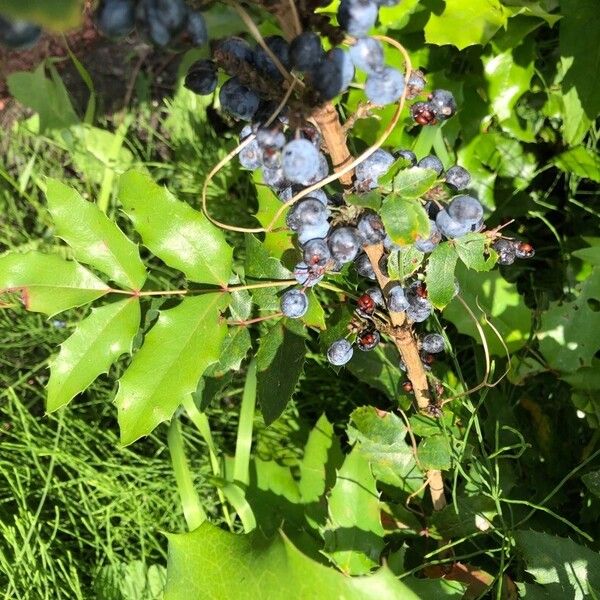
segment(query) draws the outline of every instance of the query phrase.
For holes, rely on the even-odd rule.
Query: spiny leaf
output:
[[[94,267],[108,276],[114,281],[125,287],[139,290],[143,285],[146,278],[146,271],[140,258],[137,246],[127,238],[119,228],[94,204],[83,199],[78,192],[57,180],[48,179],[46,194],[49,210],[56,227],[56,235],[64,240],[73,250],[74,257],[78,260]]]
[[[51,316],[71,308],[86,304],[108,293],[111,289],[103,282],[77,262],[65,260],[55,255],[47,255],[35,252],[31,252],[24,254],[10,254],[0,257],[0,292],[17,291],[21,293],[23,301],[27,310],[46,313]]]
[[[429,257],[427,267],[426,280],[428,295],[429,299],[436,308],[443,308],[451,301],[455,294],[455,279],[454,275],[457,259],[457,254],[455,248],[448,242],[443,242],[436,247]]]
[[[119,382],[119,387],[115,402],[118,408],[122,444],[128,444],[149,433],[159,424],[169,419],[185,398],[196,390],[198,381],[208,365],[218,360],[227,329],[226,325],[220,321],[220,311],[227,305],[227,297],[221,294],[207,294],[196,297],[185,298],[177,307],[160,312],[157,322],[147,335],[141,349],[135,354],[131,363]]]
[[[140,324],[140,314],[139,299],[129,298],[124,300],[93,309],[90,315],[77,326],[74,332],[61,346],[59,354],[50,361],[50,376],[48,384],[47,411],[52,412],[69,403],[73,397],[84,390],[102,373],[106,373],[115,360],[121,355],[131,351],[131,344]]]
[[[226,242],[223,232],[212,224],[204,215],[182,202],[178,201],[163,187],[157,184],[147,174],[131,171],[121,176],[119,184],[119,198],[127,214],[142,237],[144,244],[157,256],[170,266],[182,271],[188,279],[198,282],[219,284],[225,286],[228,282],[231,272],[233,250]]]

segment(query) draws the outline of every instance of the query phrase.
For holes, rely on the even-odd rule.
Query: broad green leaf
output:
[[[340,467],[342,457],[338,439],[334,433],[333,426],[328,420],[326,416],[322,415],[310,433],[304,449],[304,455],[299,466],[300,472],[300,479],[298,485],[303,503],[317,502],[321,496],[335,483],[335,469]]]
[[[432,524],[436,532],[441,535],[443,539],[454,539],[489,530],[492,526],[493,520],[498,514],[494,500],[486,496],[480,495],[476,496],[458,496],[456,502],[435,513],[432,517]]]
[[[422,474],[416,465],[412,448],[406,441],[407,430],[402,420],[395,413],[379,411],[373,407],[359,407],[353,411],[348,429],[349,442],[356,444],[356,450],[366,458],[370,464],[376,479],[399,488],[405,492],[414,492],[422,486],[423,481]]]
[[[132,362],[119,381],[119,387],[115,400],[118,409],[122,443],[126,445],[152,432],[157,425],[169,419],[185,398],[196,390],[198,381],[208,365],[219,360],[221,347],[227,331],[226,325],[220,321],[220,311],[227,305],[227,298],[222,294],[206,294],[201,296],[185,298],[174,308],[160,312],[157,322],[146,336],[143,346],[134,356]]]
[[[343,572],[352,575],[366,574],[379,563],[380,554],[384,547],[383,538],[384,531],[380,519],[381,504],[368,460],[354,448],[346,457],[342,466],[338,472],[336,482],[329,496],[328,508],[329,512],[328,524],[324,534],[325,544],[325,552],[333,559]]]
[[[83,15],[83,0],[28,0],[24,2],[21,0],[0,0],[0,13],[5,14],[17,19],[22,19],[30,21],[55,31],[64,31],[78,26],[81,22]]]
[[[537,583],[545,586],[551,598],[567,598],[577,600],[594,597],[596,592],[600,587],[600,556],[598,552],[576,543],[570,539],[551,535],[546,533],[529,530],[530,531],[516,531],[514,535],[517,549],[526,563],[526,569],[534,578]]]
[[[358,194],[351,194],[346,197],[345,198],[346,203],[351,205],[368,208],[378,211],[382,202],[382,194],[378,191],[369,191],[369,192]]]
[[[540,342],[540,350],[550,367],[557,370],[570,372],[586,366],[590,366],[595,353],[600,349],[600,341],[598,334],[600,327],[600,268],[595,266],[590,277],[577,287],[578,296],[573,302],[558,302],[552,303],[549,309],[542,314],[541,323],[537,336]]]
[[[389,277],[395,280],[402,281],[417,271],[422,264],[425,254],[417,249],[412,245],[403,248],[400,250],[393,251],[389,254],[387,266]]]
[[[380,215],[384,224],[386,231],[394,243],[401,245],[409,245],[415,242],[419,237],[426,238],[429,236],[430,228],[429,218],[426,211],[418,200],[414,199],[405,199],[396,193],[392,193],[385,198],[380,211]]]
[[[360,380],[377,389],[392,398],[394,398],[398,396],[403,377],[403,373],[400,371],[398,353],[395,347],[387,345],[384,347],[381,345],[371,352],[359,352],[355,351],[353,357],[347,366],[351,373]],[[347,333],[347,329],[342,334],[342,336]]]
[[[149,250],[170,266],[182,271],[191,281],[227,285],[231,272],[233,249],[226,243],[223,231],[214,226],[204,215],[183,202],[177,201],[167,189],[157,184],[145,173],[130,171],[121,176],[119,183],[119,198],[127,214]]]
[[[109,292],[110,288],[89,271],[76,262],[66,260],[55,255],[47,255],[35,252],[31,252],[24,254],[6,254],[0,258],[0,292],[19,291],[26,309],[35,312],[42,312],[51,316],[71,308],[89,303]]]
[[[490,353],[504,357],[506,352],[503,346],[486,322],[488,318],[498,330],[510,352],[514,352],[523,346],[528,340],[531,327],[531,312],[525,305],[522,297],[518,292],[515,285],[508,282],[496,271],[485,273],[476,272],[459,265],[456,272],[460,290],[459,294],[470,308],[483,328]],[[443,317],[453,323],[460,332],[472,336],[479,345],[481,340],[471,317],[458,299],[454,299],[445,309]],[[479,311],[478,304],[484,312]]]
[[[317,328],[321,330],[326,330],[325,316],[325,312],[313,288],[311,288],[305,292],[309,302],[306,314],[302,317],[302,321],[308,326]]]
[[[219,361],[208,367],[204,375],[210,377],[221,377],[230,371],[239,369],[249,350],[251,348],[252,342],[248,327],[244,326],[234,326],[229,328],[221,349]]]
[[[488,245],[488,239],[486,235],[481,233],[470,233],[454,240],[453,243],[459,258],[469,268],[478,271],[488,271],[493,268],[497,259],[497,254],[493,253],[486,257],[486,249]]]
[[[278,534],[272,539],[267,539],[261,531],[245,535],[229,533],[205,521],[198,529],[190,533],[169,535],[169,552],[165,600],[200,600],[206,598],[217,598],[221,600],[240,600],[246,598],[264,598],[267,589],[269,600],[302,600],[313,599],[380,600],[384,598],[400,598],[404,600],[418,600],[422,598],[401,581],[385,565],[372,575],[360,577],[349,577],[332,568],[319,563],[302,554],[283,534]]]
[[[597,471],[592,471],[583,475],[582,480],[585,485],[590,492],[595,496],[600,498],[600,470],[595,470]]]
[[[36,69],[30,72],[15,72],[8,76],[7,82],[11,95],[24,105],[30,108],[39,115],[39,126],[40,132],[50,129],[63,129],[79,122],[79,119],[73,108],[67,91],[55,68],[52,64],[49,68],[52,78],[47,77],[45,72],[46,64],[43,60]]]
[[[428,261],[426,271],[426,281],[429,301],[437,308],[444,308],[452,299],[456,293],[455,286],[455,269],[457,261],[457,252],[453,245],[449,242],[443,242],[436,247],[430,255]]]
[[[391,180],[391,185],[385,185],[386,181],[380,179],[380,184],[385,188],[392,192],[397,196],[403,199],[415,199],[419,198],[429,190],[433,186],[437,179],[437,174],[431,169],[415,167],[400,169]]]
[[[277,212],[282,206],[282,202],[269,187],[264,184],[260,179],[260,171],[256,171],[253,175],[257,197],[258,205],[258,210],[255,216],[263,227],[268,227]],[[285,217],[287,211],[283,211],[281,215],[275,224],[276,228],[282,229],[282,231],[272,232],[266,232],[263,244],[270,255],[280,259],[285,251],[293,248],[292,237],[286,226]]]
[[[600,266],[600,246],[591,247],[585,248],[572,252],[572,255],[577,257],[584,261],[588,262],[595,266]]]
[[[559,49],[562,57],[573,59],[562,83],[563,94],[574,87],[587,117],[594,120],[600,112],[600,81],[596,75],[598,66],[600,62],[600,46],[597,42],[600,36],[600,14],[596,0],[561,0],[560,5],[563,18],[560,24]]]
[[[379,12],[379,23],[384,27],[388,29],[393,29],[397,30],[401,29],[407,25],[411,14],[418,10],[420,7],[420,0],[405,0],[394,6],[381,6]]]
[[[492,53],[484,57],[484,76],[488,83],[488,94],[491,100],[491,107],[500,121],[506,120],[512,117],[514,113],[514,107],[521,96],[530,89],[530,83],[534,73],[535,46],[532,39],[528,38],[522,45],[499,53]]]
[[[265,422],[268,426],[281,415],[293,394],[303,369],[306,352],[305,340],[301,332],[301,326],[283,319],[274,324],[260,340],[260,346],[256,356],[258,372],[258,398]]]
[[[450,446],[447,437],[440,434],[427,437],[421,440],[418,447],[418,454],[419,462],[423,469],[429,470],[430,469],[447,470],[451,468],[452,462],[450,451]]]
[[[259,283],[267,283],[271,281],[291,279],[292,275],[289,270],[284,267],[280,260],[271,255],[267,248],[253,234],[246,234],[245,276],[248,284]],[[263,310],[280,310],[278,295],[285,288],[277,287],[266,287],[252,290],[252,296],[256,304]]]
[[[132,341],[140,326],[140,314],[139,299],[129,298],[124,300],[93,309],[89,316],[78,325],[73,333],[61,346],[60,352],[50,362],[50,376],[47,388],[47,409],[50,413],[67,404],[79,393],[83,391],[102,373],[107,373],[111,365],[123,354],[131,352]]]
[[[555,157],[552,161],[558,168],[567,174],[589,179],[596,182],[600,182],[600,158],[597,153],[583,146],[577,146],[566,151]]]
[[[83,199],[78,192],[56,180],[50,179],[47,184],[46,196],[49,210],[56,227],[56,235],[64,240],[73,250],[74,258],[92,266],[105,274],[112,280],[125,287],[138,290],[143,286],[146,278],[145,268],[140,258],[137,246],[127,238],[119,228],[94,204]]]
[[[439,45],[451,44],[461,49],[474,44],[486,44],[500,28],[506,24],[509,13],[498,0],[446,0],[443,11],[438,14],[433,11],[425,27],[425,39],[427,43]]]

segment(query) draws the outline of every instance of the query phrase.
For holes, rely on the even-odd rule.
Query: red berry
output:
[[[357,339],[357,344],[359,349],[363,351],[369,351],[373,349],[377,346],[380,341],[380,335],[378,331],[373,329],[367,329],[358,334]]]
[[[427,287],[425,283],[420,283],[415,288],[415,292],[417,296],[424,299],[428,297]]]
[[[408,393],[412,393],[413,391],[413,384],[409,381],[407,380],[402,383],[402,387],[405,392]]]
[[[359,297],[357,304],[358,308],[363,312],[367,314],[372,314],[375,309],[375,303],[372,297],[368,294],[364,294]]]
[[[418,102],[413,104],[411,108],[411,114],[413,118],[418,124],[423,125],[432,125],[436,123],[436,117],[434,112],[430,104],[426,102]]]
[[[515,250],[517,258],[525,259],[533,257],[535,254],[535,249],[530,243],[521,241],[515,244]]]

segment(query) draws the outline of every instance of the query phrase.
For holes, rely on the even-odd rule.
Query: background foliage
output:
[[[600,14],[594,0],[429,0],[404,2],[381,11],[381,31],[402,41],[433,87],[450,88],[461,104],[457,117],[441,126],[415,130],[407,119],[392,133],[391,146],[411,147],[420,157],[433,150],[447,166],[457,162],[470,170],[493,226],[515,219],[508,229],[536,245],[534,260],[487,273],[459,267],[460,292],[485,332],[496,378],[510,368],[500,383],[448,405],[440,423],[412,415],[410,429],[421,438],[417,456],[421,466],[445,470],[453,504],[435,516],[420,492],[416,499],[425,516],[407,511],[404,500],[422,484],[403,421],[392,410],[410,405],[394,353],[387,347],[355,358],[340,377],[324,362],[322,349],[347,319],[347,309],[334,292],[318,291],[305,329],[292,322],[219,333],[216,318],[185,341],[186,307],[200,319],[206,298],[151,298],[134,316],[141,329],[117,327],[119,348],[133,348],[133,361],[116,350],[81,382],[49,382],[49,364],[57,368],[56,347],[77,330],[82,346],[90,343],[79,322],[121,315],[117,301],[89,313],[78,297],[58,308],[71,310],[49,319],[24,311],[16,296],[3,297],[11,306],[0,312],[2,443],[0,579],[6,598],[161,598],[167,575],[166,531],[170,533],[168,598],[180,598],[190,584],[181,566],[191,559],[207,577],[201,583],[219,597],[236,597],[236,584],[219,587],[239,577],[238,561],[251,562],[244,589],[260,589],[253,577],[263,570],[273,573],[273,590],[321,582],[331,596],[366,597],[381,589],[390,597],[462,597],[462,584],[438,579],[440,566],[458,561],[493,589],[489,596],[539,598],[597,597],[600,392],[600,276],[598,119]],[[61,211],[88,211],[94,198],[101,210],[90,216],[121,245],[124,269],[106,274],[125,288],[146,280],[148,289],[181,288],[186,281],[225,284],[231,269],[248,281],[288,277],[287,239],[279,233],[260,238],[232,233],[219,239],[193,208],[208,169],[236,145],[238,126],[221,117],[212,101],[192,96],[176,79],[172,95],[156,103],[159,86],[150,69],[142,69],[135,83],[137,103],[111,115],[95,110],[109,90],[90,88],[85,105],[77,105],[51,60],[28,73],[12,73],[7,83],[16,100],[32,110],[0,134],[4,160],[0,172],[1,252],[45,252],[48,262],[35,267],[45,273],[68,257],[85,262],[86,246],[61,218]],[[178,401],[149,424],[123,416],[145,348],[150,360],[169,360],[170,354],[153,350],[173,340],[182,356],[210,337],[216,362],[197,383],[206,365],[182,364]],[[439,317],[451,349],[433,369],[453,394],[482,382],[486,360],[474,322],[454,300]],[[232,162],[208,189],[215,217],[247,226],[270,219],[272,199]],[[213,243],[225,262],[204,262],[194,242],[185,251],[190,259],[182,262],[164,241],[185,227],[193,230],[190,239]],[[135,192],[142,188],[172,216],[172,228],[140,226]],[[358,121],[352,141],[355,152],[372,142],[385,125],[384,118]],[[247,293],[230,297],[232,315],[242,320],[251,315]],[[262,290],[251,297],[261,311],[277,307],[276,290]],[[214,18],[222,35],[244,31],[225,11]],[[91,387],[55,415],[44,415],[45,386],[49,385],[50,409],[62,406],[95,379]],[[256,390],[262,412],[252,410],[253,367],[246,357],[251,345],[256,356]],[[160,382],[143,381],[148,406],[165,394]],[[176,413],[176,419],[129,447],[117,442],[118,424],[124,443],[140,437]],[[341,107],[350,114],[362,96],[353,90]],[[231,558],[218,571],[207,547]],[[435,543],[451,537],[456,542],[449,558]],[[141,243],[141,259],[132,258],[127,238]],[[52,12],[26,14],[51,26]],[[174,534],[202,521],[205,513],[211,518],[192,533]],[[105,273],[94,255],[89,278]],[[181,56],[180,74],[198,52]],[[360,577],[349,581],[326,564]],[[501,335],[512,356],[507,356],[490,323]],[[387,557],[387,566],[369,575],[380,563],[380,551]],[[17,3],[0,2],[0,10],[17,10]],[[399,65],[399,57],[391,52],[386,61]],[[131,364],[117,391],[114,383]],[[193,391],[194,402],[177,407]],[[273,379],[284,381],[274,394]]]

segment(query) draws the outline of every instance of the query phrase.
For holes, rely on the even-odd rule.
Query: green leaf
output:
[[[257,532],[246,535],[229,533],[205,521],[198,529],[190,533],[169,535],[169,551],[165,600],[199,600],[205,598],[217,598],[221,600],[239,600],[243,598],[264,598],[267,589],[269,600],[304,600],[309,599],[380,600],[384,598],[401,598],[405,600],[420,600],[421,596],[413,592],[385,566],[379,569],[375,574],[361,577],[349,577],[332,568],[319,563],[302,554],[283,534],[277,534],[274,539],[266,539],[263,533]]]
[[[437,308],[444,308],[452,299],[456,293],[454,276],[457,260],[457,252],[453,245],[449,242],[443,242],[436,247],[430,255],[428,261],[426,271],[426,281],[429,301]]]
[[[425,255],[414,246],[411,245],[400,250],[392,251],[389,255],[387,264],[389,277],[394,280],[402,281],[418,270],[422,264]]]
[[[300,466],[300,479],[298,485],[303,503],[317,502],[322,496],[333,484],[335,480],[335,469],[339,467],[342,460],[342,456],[338,440],[334,432],[332,424],[328,421],[326,416],[322,415],[310,433],[304,449],[304,454]]]
[[[362,454],[369,462],[376,479],[410,493],[415,491],[421,487],[423,482],[422,475],[415,462],[412,448],[406,442],[407,430],[402,420],[393,413],[380,411],[372,407],[365,406],[358,408],[353,411],[348,429],[348,435],[350,443],[356,444],[356,451]]]
[[[453,243],[459,258],[470,269],[478,271],[488,271],[493,268],[497,260],[497,255],[493,253],[486,257],[485,255],[488,243],[488,239],[486,235],[481,233],[470,233],[454,240]]]
[[[358,194],[349,194],[345,199],[346,203],[355,206],[369,208],[376,211],[380,208],[382,201],[382,196],[380,192],[376,191],[369,191],[369,192]]]
[[[394,194],[403,199],[415,199],[419,198],[429,190],[433,186],[437,179],[437,173],[431,169],[416,167],[400,169],[392,180],[391,190]],[[380,179],[379,183],[385,188],[386,181]]]
[[[421,440],[418,446],[418,456],[420,464],[423,469],[427,470],[431,469],[446,470],[450,469],[452,465],[449,442],[445,436],[440,434],[431,436]]]
[[[280,320],[261,338],[259,349],[256,356],[258,372],[258,397],[265,423],[269,425],[281,415],[293,394],[303,369],[306,352],[305,338],[301,335],[301,328],[297,324]]]
[[[271,255],[267,248],[253,234],[247,234],[246,239],[245,276],[248,283],[265,283],[271,281],[291,279],[292,275],[291,272],[283,266],[280,260]],[[252,289],[252,296],[256,304],[263,310],[280,310],[278,295],[282,288],[271,287]]]
[[[49,361],[50,376],[47,388],[47,409],[49,413],[67,404],[79,393],[83,391],[102,373],[107,373],[111,365],[123,354],[131,352],[132,341],[140,326],[140,314],[139,299],[129,298],[124,300],[93,309],[90,315],[77,326],[74,332],[61,346],[59,354]]]
[[[573,252],[572,251],[572,255],[577,257],[595,266],[600,266],[600,246],[595,246],[593,247],[584,248]]]
[[[77,27],[81,22],[83,14],[83,0],[29,0],[26,2],[19,0],[0,0],[0,13],[10,16],[16,19],[21,19],[33,22],[55,31],[65,31]]]
[[[132,362],[119,381],[119,387],[115,401],[118,408],[122,443],[126,445],[150,433],[159,424],[169,419],[185,398],[196,390],[198,381],[208,365],[218,360],[227,329],[226,325],[220,321],[220,311],[227,305],[227,298],[222,294],[206,294],[196,297],[184,298],[180,304],[174,308],[160,312],[157,322],[146,336],[143,346],[134,356]]]
[[[485,45],[501,27],[505,26],[509,15],[508,11],[502,6],[498,0],[446,0],[444,9],[440,14],[432,13],[425,27],[425,39],[427,43],[439,45],[451,44],[461,49],[474,44],[480,44]]]
[[[573,59],[562,83],[563,94],[574,87],[587,117],[594,120],[600,112],[600,82],[596,75],[600,58],[600,47],[597,42],[600,36],[600,14],[596,0],[561,0],[560,5],[563,18],[560,24],[559,47],[561,56]]]
[[[488,317],[498,330],[510,353],[524,346],[528,339],[531,327],[531,312],[526,306],[515,285],[508,282],[496,271],[485,273],[477,273],[459,265],[456,272],[460,288],[460,295],[476,316],[486,335],[487,344],[491,354],[504,356],[506,352],[503,346],[486,322]],[[475,338],[477,343],[482,343],[472,319],[458,299],[454,299],[445,309],[443,317],[453,323],[460,332]],[[479,310],[478,303],[484,313]]]
[[[63,129],[79,122],[79,119],[73,108],[67,91],[55,68],[51,64],[49,68],[52,78],[47,78],[45,72],[46,64],[43,60],[33,72],[15,72],[8,76],[7,81],[10,94],[25,106],[30,108],[39,115],[39,126],[40,132],[50,129]]]
[[[358,450],[352,450],[345,460],[337,475],[337,479],[329,497],[328,509],[329,513],[328,524],[324,534],[325,544],[325,551],[345,573],[352,575],[366,574],[379,563],[380,554],[384,546],[383,539],[384,531],[380,519],[381,506],[375,483],[367,460]]]
[[[550,367],[557,370],[571,372],[586,366],[590,366],[595,353],[600,349],[600,340],[598,334],[600,327],[600,267],[595,267],[592,271],[590,277],[577,287],[578,297],[572,302],[554,302],[547,311],[542,314],[541,323],[537,336],[540,341],[540,350]]]
[[[436,531],[444,539],[452,539],[471,536],[476,533],[486,531],[492,527],[493,520],[498,514],[494,500],[486,496],[459,496],[453,504],[435,512],[432,516],[432,524]]]
[[[325,320],[325,312],[313,288],[310,288],[306,293],[308,300],[308,308],[306,314],[302,317],[302,321],[308,326],[317,328],[321,330],[325,330],[327,326]]]
[[[600,498],[600,470],[596,470],[585,474],[582,476],[582,480],[585,485],[590,492],[596,497]]]
[[[566,151],[553,158],[552,163],[568,175],[572,174],[582,178],[586,178],[596,182],[600,182],[600,158],[597,153],[593,152],[584,146],[577,146]]]
[[[535,47],[532,38],[527,38],[525,42],[516,48],[511,48],[503,52],[490,54],[483,59],[484,65],[484,75],[488,85],[488,95],[491,100],[491,107],[500,121],[504,121],[511,118],[514,113],[514,107],[521,96],[530,89],[530,83],[534,73]]]
[[[399,368],[399,360],[396,348],[388,346],[384,347],[381,345],[371,352],[354,352],[353,357],[347,366],[351,373],[360,380],[381,391],[390,397],[397,397],[403,377],[402,373]],[[346,331],[342,332],[342,336],[347,333],[347,328]]]
[[[0,257],[0,292],[15,291],[20,292],[26,309],[35,312],[42,312],[51,316],[71,308],[89,303],[109,292],[109,287],[89,271],[76,262],[66,260],[55,255],[47,255],[35,252],[31,252],[24,254],[8,254]]]
[[[429,236],[430,228],[429,218],[426,211],[418,200],[414,199],[405,199],[396,193],[392,193],[385,198],[380,211],[380,215],[384,224],[386,231],[394,243],[401,245],[409,245],[415,242],[419,237],[426,238]]]
[[[403,28],[408,24],[411,14],[418,10],[420,7],[420,0],[405,0],[394,6],[381,6],[379,12],[379,24],[387,29],[393,29],[398,30]]]
[[[231,272],[233,249],[226,243],[223,231],[214,226],[204,215],[183,202],[177,201],[167,189],[157,184],[147,175],[141,172],[131,171],[121,176],[119,183],[119,198],[127,214],[142,237],[144,244],[158,257],[170,266],[183,272],[190,281],[227,285]]]
[[[56,227],[56,235],[64,240],[73,250],[74,258],[92,266],[107,275],[112,280],[125,287],[138,290],[143,286],[146,278],[145,268],[140,258],[137,246],[126,237],[123,233],[95,204],[85,201],[78,192],[56,180],[50,179],[47,184],[46,196],[49,210]]]
[[[248,327],[242,326],[234,326],[229,328],[221,349],[219,361],[208,367],[204,375],[210,377],[222,377],[230,371],[239,369],[249,350],[251,348],[252,342]]]
[[[521,554],[527,566],[526,570],[532,575],[537,583],[545,586],[552,598],[593,598],[600,587],[600,557],[597,552],[568,539],[530,530],[531,531],[516,531],[514,535],[517,549]]]

